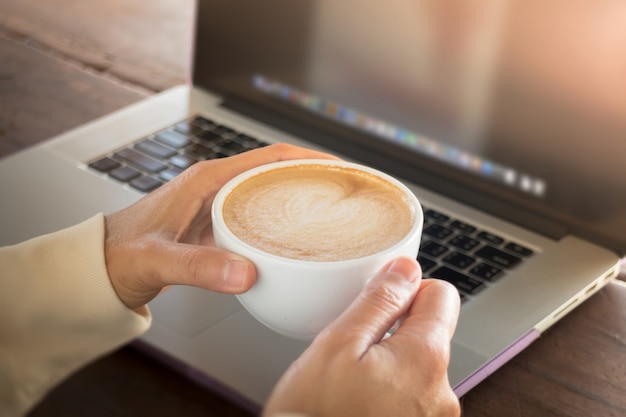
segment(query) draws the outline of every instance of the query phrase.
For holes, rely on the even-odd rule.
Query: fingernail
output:
[[[235,291],[241,291],[245,289],[247,274],[249,266],[247,262],[243,260],[237,259],[231,259],[227,261],[223,272],[224,276],[224,282],[228,289]]]
[[[391,274],[398,275],[402,277],[406,280],[410,282],[414,282],[420,277],[419,269],[416,265],[416,263],[407,258],[397,258],[390,263],[387,268],[386,273]]]

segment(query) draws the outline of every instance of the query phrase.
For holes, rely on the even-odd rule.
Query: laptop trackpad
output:
[[[451,345],[451,358],[448,370],[448,374],[451,385],[456,388],[465,380],[467,376],[472,374],[486,363],[488,358],[484,355],[482,355],[458,343],[453,341]]]
[[[242,308],[240,304],[233,295],[222,294],[187,286],[176,286],[170,288],[153,300],[149,305],[154,320],[160,324],[186,337],[193,337]]]

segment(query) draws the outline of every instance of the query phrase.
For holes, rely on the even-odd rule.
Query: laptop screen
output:
[[[194,84],[218,92],[239,109],[245,109],[336,151],[346,153],[400,176],[555,237],[570,231],[626,252],[626,76],[626,7],[620,2],[527,2],[523,0],[484,0],[468,4],[451,1],[401,0],[391,4],[384,0],[319,0],[297,1],[199,0],[194,73]]]

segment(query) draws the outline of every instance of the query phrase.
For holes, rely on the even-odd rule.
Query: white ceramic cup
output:
[[[326,326],[341,314],[356,297],[368,281],[373,278],[386,263],[399,256],[417,257],[422,232],[423,216],[421,205],[411,190],[395,178],[369,167],[343,161],[329,160],[293,160],[259,166],[233,178],[217,193],[212,208],[212,218],[214,238],[217,246],[248,258],[256,267],[257,281],[249,291],[237,297],[246,310],[260,322],[269,328],[287,337],[302,340],[311,340]],[[230,231],[223,218],[223,207],[226,197],[243,181],[263,172],[286,166],[300,164],[321,164],[354,168],[383,178],[404,192],[415,216],[409,232],[397,243],[378,253],[354,259],[335,261],[316,261],[296,260],[267,253],[241,240]]]

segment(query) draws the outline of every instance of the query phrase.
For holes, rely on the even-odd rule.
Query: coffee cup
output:
[[[308,159],[277,162],[256,167],[233,178],[218,191],[212,207],[213,234],[217,246],[248,258],[256,266],[257,280],[251,290],[237,296],[244,308],[261,323],[284,336],[301,340],[311,340],[327,325],[340,315],[356,297],[370,279],[388,262],[398,256],[416,257],[420,243],[423,219],[420,203],[411,190],[395,178],[369,167],[345,161]]]

